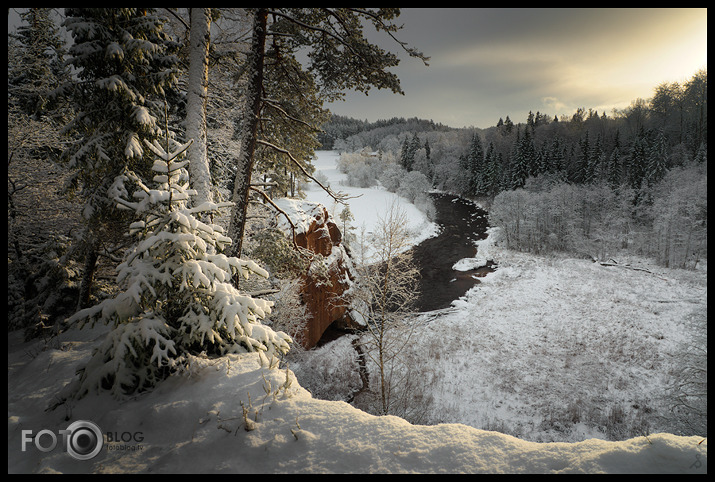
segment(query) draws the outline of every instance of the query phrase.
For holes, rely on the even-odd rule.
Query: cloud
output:
[[[557,113],[564,112],[571,109],[570,105],[561,101],[555,97],[544,97],[542,100],[542,104],[548,109],[552,112]]]
[[[363,111],[361,118],[388,118],[394,116],[419,116],[459,127],[467,125],[487,127],[508,114],[514,121],[525,119],[530,110],[552,115],[572,114],[579,106],[609,113],[615,108],[623,108],[639,97],[648,99],[659,82],[685,80],[707,65],[707,9],[427,9],[404,9],[400,19],[406,27],[397,36],[431,56],[430,66],[426,68],[419,62],[405,58],[395,72],[401,80],[406,97],[393,100],[387,97],[361,98],[355,108]]]

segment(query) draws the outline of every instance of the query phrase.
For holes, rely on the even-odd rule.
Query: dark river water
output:
[[[414,257],[420,271],[419,293],[415,307],[420,312],[428,312],[449,307],[453,301],[458,299],[479,282],[478,278],[494,270],[494,265],[490,262],[487,266],[469,271],[456,271],[451,268],[458,260],[476,256],[475,242],[486,238],[488,213],[471,202],[450,194],[430,193],[436,208],[436,222],[440,227],[440,235],[426,240],[412,248]],[[330,325],[317,345],[322,345],[346,333]]]
[[[418,311],[425,312],[449,307],[452,301],[458,299],[479,282],[478,278],[494,270],[491,262],[487,267],[462,272],[453,270],[452,266],[460,259],[474,257],[477,251],[475,241],[486,239],[488,213],[471,202],[450,194],[432,193],[431,196],[436,208],[436,222],[441,228],[439,235],[424,241],[413,248],[414,258],[420,268],[420,293],[416,307]]]

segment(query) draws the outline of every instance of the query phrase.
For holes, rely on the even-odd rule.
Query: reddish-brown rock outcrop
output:
[[[337,320],[350,326],[352,322],[349,312],[349,290],[354,282],[354,272],[351,260],[342,243],[342,235],[338,227],[330,218],[328,211],[322,204],[290,199],[281,199],[276,201],[276,205],[286,213],[291,220],[292,226],[280,215],[278,219],[279,226],[286,235],[293,235],[297,245],[309,251],[313,257],[310,267],[302,277],[302,300],[311,316],[303,333],[296,336],[296,341],[307,349],[315,346],[328,326]]]

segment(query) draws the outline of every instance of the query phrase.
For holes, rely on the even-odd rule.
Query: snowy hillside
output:
[[[186,373],[170,378],[153,391],[120,403],[104,394],[44,411],[103,337],[101,329],[69,331],[52,340],[23,343],[19,331],[8,335],[8,473],[207,473],[348,473],[707,473],[707,439],[700,436],[678,436],[665,433],[666,389],[678,372],[680,350],[698,334],[688,327],[706,318],[707,272],[658,269],[643,260],[629,260],[648,271],[603,266],[586,260],[546,259],[505,251],[496,244],[497,232],[479,246],[479,257],[496,258],[499,268],[447,310],[422,316],[419,335],[405,355],[415,361],[414,374],[424,386],[428,425],[415,425],[395,416],[372,416],[346,403],[317,399],[320,382],[315,366],[339,380],[342,370],[356,370],[348,358],[349,336],[289,360],[289,370],[257,354],[234,355],[218,360],[194,359]],[[78,419],[92,421],[100,427],[107,440],[98,455],[90,460],[77,460],[65,451],[61,435],[55,448],[43,453],[30,438],[44,429],[56,434]],[[364,208],[371,201],[387,207],[386,191],[372,189],[350,203],[358,226],[375,218],[378,207]],[[435,228],[417,211],[412,212],[416,232],[426,233]],[[36,443],[47,449],[53,437],[45,431]],[[320,193],[310,190],[308,199],[315,202]],[[479,262],[477,258],[460,263],[460,267]],[[332,185],[346,192],[355,188]]]
[[[707,473],[707,439],[659,434],[614,443],[593,439],[575,444],[526,442],[510,436],[457,424],[418,426],[392,416],[378,417],[366,414],[345,403],[317,400],[301,387],[290,371],[269,367],[269,361],[254,353],[217,360],[195,360],[189,373],[169,379],[155,391],[120,404],[107,396],[87,398],[70,407],[62,406],[51,412],[42,411],[54,392],[71,379],[76,364],[89,355],[93,342],[89,332],[82,333],[84,341],[73,341],[78,333],[70,333],[55,342],[55,347],[39,351],[41,343],[21,344],[14,335],[9,338],[8,405],[8,473],[117,473],[124,472],[179,473],[265,473],[269,472],[338,473],[535,473],[562,472]],[[100,453],[90,461],[76,460],[62,449],[61,441],[53,451],[43,453],[30,442],[22,452],[22,430],[59,432],[70,424],[66,417],[75,420],[89,420],[121,442],[106,443]],[[49,446],[49,436],[42,437],[41,446]]]

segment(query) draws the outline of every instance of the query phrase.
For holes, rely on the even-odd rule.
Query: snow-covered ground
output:
[[[330,188],[334,191],[343,193],[350,198],[346,201],[355,220],[351,222],[358,237],[364,229],[367,238],[374,231],[379,222],[380,217],[384,215],[394,202],[404,212],[409,224],[413,244],[417,244],[423,240],[436,235],[438,231],[438,226],[427,219],[426,215],[405,199],[380,187],[368,188],[361,188],[343,185],[346,175],[339,172],[336,166],[339,155],[337,151],[318,151],[316,158],[313,163],[316,169],[315,176],[324,176]],[[306,185],[306,200],[314,202],[319,202],[325,206],[339,225],[339,216],[344,207],[328,195],[322,188],[311,182]],[[368,245],[365,255],[366,259],[370,259],[373,254]]]
[[[492,244],[493,235],[480,245],[481,252],[489,251],[488,259],[495,259],[499,267],[447,310],[422,315],[419,329],[401,355],[409,361],[413,376],[424,385],[423,401],[428,423],[459,422],[478,428],[493,429],[533,441],[576,442],[592,437],[618,440],[642,434],[675,429],[669,409],[672,399],[667,390],[679,376],[685,347],[695,343],[705,348],[707,339],[707,273],[662,269],[642,259],[631,259],[643,271],[569,258],[542,258],[504,250]],[[331,371],[324,366],[334,363],[334,378],[341,379],[340,370],[356,370],[356,362],[344,363],[345,349],[351,340],[339,340],[301,356],[293,369],[311,390],[325,396],[310,378],[319,359],[322,372]]]
[[[317,400],[305,388],[311,380],[310,369],[320,360],[322,373],[339,378],[339,371],[354,369],[345,360],[350,341],[346,336],[302,357],[287,370],[254,353],[215,360],[195,359],[187,373],[170,378],[153,391],[120,403],[103,394],[44,411],[103,336],[101,329],[69,331],[52,340],[23,343],[19,332],[8,334],[8,472],[80,473],[87,472],[257,473],[274,472],[344,473],[349,472],[535,473],[578,472],[639,473],[707,473],[707,438],[661,433],[665,388],[677,367],[678,349],[690,339],[689,322],[706,321],[707,273],[658,268],[643,260],[629,259],[647,272],[565,258],[543,258],[505,251],[495,244],[497,232],[478,248],[497,261],[499,268],[439,316],[423,315],[419,335],[404,355],[414,361],[413,371],[426,392],[429,425],[413,425],[396,416],[372,416],[340,401]],[[98,424],[108,441],[91,460],[77,460],[65,451],[60,431],[79,419]],[[350,202],[356,226],[375,218],[374,208],[363,210],[358,198]],[[28,438],[44,430],[38,445],[49,449],[53,432],[59,441],[54,449],[43,452]],[[648,436],[612,433],[620,427],[647,432]],[[371,189],[363,201],[375,199],[385,191]],[[608,436],[625,440],[605,441]]]
[[[19,343],[14,333],[9,339],[8,402],[8,473],[118,473],[122,472],[167,473],[298,473],[485,473],[599,472],[707,473],[707,440],[700,437],[680,437],[663,433],[614,443],[593,439],[573,444],[528,442],[508,435],[475,429],[462,424],[412,425],[394,416],[373,417],[344,403],[314,399],[288,371],[268,366],[270,362],[253,353],[217,360],[197,360],[189,373],[169,379],[153,392],[120,403],[107,396],[86,398],[75,404],[47,412],[43,410],[54,393],[73,376],[75,364],[89,355],[96,332],[66,334],[51,347],[38,352],[38,346]],[[27,438],[45,429],[57,434],[77,419],[91,421],[116,442],[105,443],[97,456],[89,460],[78,460],[64,451],[60,435],[56,449],[43,453],[30,441],[22,452],[23,431],[31,430]],[[49,449],[52,437],[46,433],[40,438],[40,445]]]

